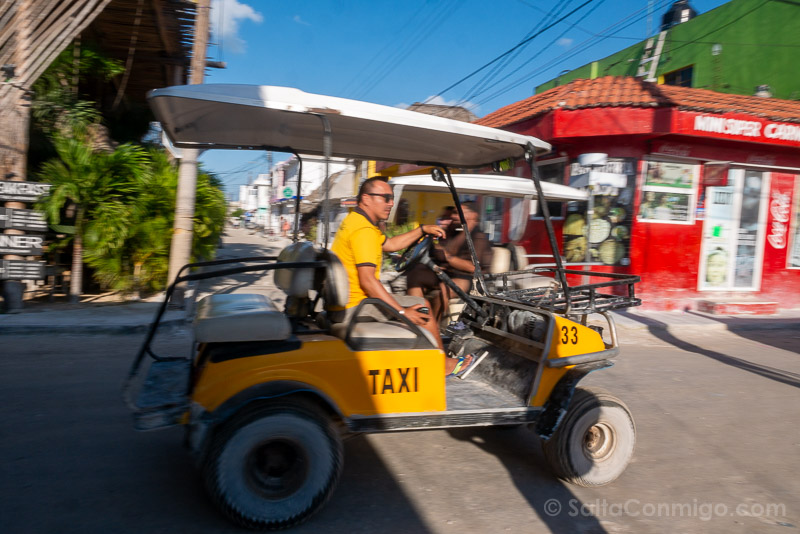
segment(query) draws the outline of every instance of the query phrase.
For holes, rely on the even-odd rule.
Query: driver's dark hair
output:
[[[370,193],[374,191],[375,187],[375,183],[379,181],[386,183],[388,183],[388,178],[381,176],[375,176],[369,178],[362,183],[359,189],[357,196],[357,202],[361,202],[365,193]]]

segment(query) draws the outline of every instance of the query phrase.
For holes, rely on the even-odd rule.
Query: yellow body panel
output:
[[[281,353],[246,357],[207,364],[193,392],[192,400],[212,412],[229,398],[253,386],[268,382],[289,380],[302,383],[322,393],[332,400],[344,416],[418,412],[442,411],[446,409],[444,366],[444,355],[439,349],[352,352],[343,341],[327,337],[304,341],[299,349]]]
[[[606,348],[601,336],[597,331],[560,316],[553,315],[554,323],[548,359],[553,359],[602,351]],[[530,405],[540,407],[548,400],[554,387],[571,366],[559,368],[544,367],[536,394]]]
[[[420,225],[425,224],[435,224],[437,219],[442,212],[444,207],[453,205],[453,201],[452,196],[448,193],[422,192],[403,191],[402,196],[408,203],[408,222],[412,222]]]

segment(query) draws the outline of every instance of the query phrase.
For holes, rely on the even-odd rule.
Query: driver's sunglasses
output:
[[[371,196],[382,197],[386,203],[392,202],[394,200],[394,196],[393,194],[385,193],[364,193]]]

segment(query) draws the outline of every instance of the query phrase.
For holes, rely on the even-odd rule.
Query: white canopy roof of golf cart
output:
[[[473,194],[511,198],[539,197],[532,179],[495,175],[463,174],[452,174],[455,187],[459,194]],[[415,175],[392,178],[389,183],[393,188],[402,187],[402,191],[427,192],[449,192],[447,185],[443,182],[434,181],[430,175]],[[546,201],[576,201],[587,200],[588,194],[586,190],[579,189],[564,185],[546,182],[541,182],[542,190]]]
[[[313,94],[285,87],[218,84],[203,84],[170,87],[151,91],[148,95],[149,102],[169,139],[176,147],[207,149],[217,148],[273,150],[323,156],[324,117],[330,125],[332,144],[330,156],[429,165],[444,165],[457,168],[476,168],[509,158],[521,158],[530,144],[539,152],[549,151],[550,145],[536,138],[478,125],[377,104]]]

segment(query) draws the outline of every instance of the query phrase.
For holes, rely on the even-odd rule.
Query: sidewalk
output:
[[[5,315],[0,313],[0,335],[48,333],[73,334],[129,334],[146,332],[159,306],[159,302],[137,302],[68,309],[50,309]],[[711,315],[693,311],[685,312],[665,312],[645,311],[634,308],[612,313],[622,339],[626,331],[668,331],[674,334],[689,331],[730,331],[792,329],[800,332],[800,310],[786,310],[772,316],[729,316]],[[175,327],[184,324],[186,319],[184,310],[168,310],[162,319],[162,327]]]

